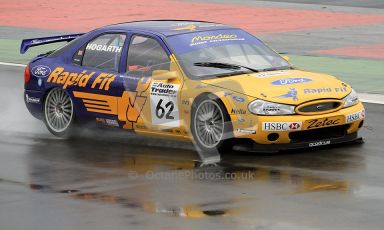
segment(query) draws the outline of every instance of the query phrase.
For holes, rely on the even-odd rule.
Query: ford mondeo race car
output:
[[[206,152],[228,149],[230,144],[238,145],[240,149],[258,151],[310,147],[353,141],[359,138],[357,132],[362,127],[365,114],[364,108],[355,91],[347,84],[332,76],[294,69],[286,59],[269,48],[261,41],[243,30],[222,24],[196,21],[159,20],[130,22],[106,26],[84,34],[74,34],[22,40],[21,54],[31,47],[55,42],[70,41],[66,46],[36,57],[25,67],[25,103],[31,114],[44,121],[50,132],[59,137],[71,135],[74,128],[86,123],[133,131],[138,134],[153,134],[193,140],[199,150]]]

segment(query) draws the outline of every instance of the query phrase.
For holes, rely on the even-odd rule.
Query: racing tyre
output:
[[[233,136],[233,130],[230,118],[225,107],[218,97],[211,95],[204,95],[198,99],[192,106],[191,130],[197,150],[204,155],[212,155],[229,151],[231,150],[230,140]]]
[[[74,119],[74,114],[73,103],[70,97],[64,90],[59,88],[55,88],[49,92],[45,99],[44,106],[44,121],[49,131],[56,136],[66,138],[70,137],[73,133]]]

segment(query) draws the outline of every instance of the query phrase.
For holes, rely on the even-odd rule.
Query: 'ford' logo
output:
[[[239,96],[233,96],[233,99],[239,102],[244,102],[245,100],[245,99]]]
[[[285,85],[298,84],[307,82],[311,82],[313,80],[306,78],[287,78],[283,79],[280,79],[272,82],[272,85]]]
[[[34,67],[33,67],[31,72],[34,76],[42,78],[46,77],[51,73],[51,69],[47,66],[39,65]]]

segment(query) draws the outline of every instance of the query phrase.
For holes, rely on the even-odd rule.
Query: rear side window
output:
[[[48,55],[50,57],[56,57],[64,53],[65,52],[75,44],[76,42],[81,41],[81,40],[84,35],[82,35],[78,37],[71,41],[67,43],[67,42],[62,45],[62,46],[58,48]]]
[[[104,34],[92,40],[84,47],[77,51],[73,58],[74,62],[82,65],[82,66],[95,68],[103,70],[118,71],[121,55],[126,36],[125,34],[115,33],[117,34],[110,33],[108,34]]]
[[[170,70],[170,60],[167,54],[163,48],[155,39],[148,37],[144,36],[134,35],[131,40],[128,50],[127,65],[127,71],[144,70],[150,71],[157,70]]]

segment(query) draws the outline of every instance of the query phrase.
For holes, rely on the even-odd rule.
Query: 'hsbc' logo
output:
[[[267,131],[286,131],[301,130],[302,126],[302,122],[263,122],[262,125],[262,130]]]
[[[346,123],[350,123],[355,121],[360,120],[365,118],[365,110],[361,110],[361,111],[354,113],[346,115]]]
[[[290,129],[295,130],[299,129],[301,126],[299,123],[291,123],[289,126]]]

